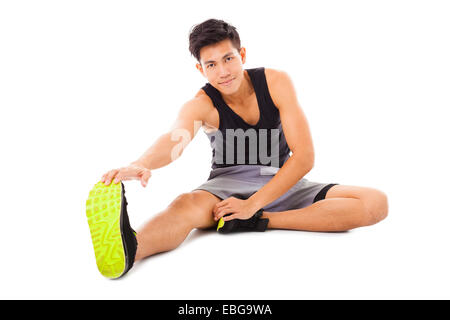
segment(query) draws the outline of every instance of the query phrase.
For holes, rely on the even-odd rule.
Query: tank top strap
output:
[[[214,106],[217,110],[219,114],[219,129],[230,128],[235,128],[235,120],[232,113],[228,109],[220,94],[220,92],[209,83],[206,83],[202,88],[212,101]]]
[[[205,92],[211,99],[212,100],[215,107],[218,108],[223,109],[222,103],[221,102],[222,100],[219,93],[217,91],[210,83],[206,83],[202,88]]]
[[[260,67],[246,70],[251,78],[258,101],[260,108],[263,112],[263,115],[266,120],[270,122],[275,119],[279,119],[279,110],[275,105],[269,92],[267,81],[265,74],[265,67]],[[276,124],[278,124],[278,120]]]

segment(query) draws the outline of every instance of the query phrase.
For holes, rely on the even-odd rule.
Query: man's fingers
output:
[[[228,205],[228,202],[225,202],[225,200],[222,201],[216,204],[215,205],[213,209],[214,214],[215,213],[219,212],[219,210],[223,207]]]
[[[114,178],[113,183],[117,184],[119,182],[123,180],[127,180],[127,178],[123,172],[119,171],[115,177]]]
[[[232,197],[228,197],[217,203],[214,205],[218,208],[224,206],[228,204],[229,200]]]
[[[223,218],[224,221],[228,221],[238,218],[238,215],[236,214],[231,214],[231,215],[224,217]]]
[[[217,220],[224,216],[225,215],[229,213],[232,213],[232,208],[228,207],[221,209],[216,215],[216,218]]]
[[[215,206],[217,209],[224,206],[228,204],[227,202],[223,201],[220,202],[215,205]]]
[[[220,215],[221,217],[224,213],[225,215],[224,211],[231,208],[228,207],[222,207],[218,209],[215,209],[214,212],[215,216],[220,218]]]
[[[111,170],[102,176],[101,180],[105,185],[109,185],[112,182],[116,184],[124,180],[130,180],[134,179],[141,180],[141,182],[144,187],[146,186],[151,175],[150,170],[142,170],[142,168],[138,168],[122,167],[124,168],[115,169]]]
[[[149,170],[145,170],[141,177],[141,183],[143,187],[146,187],[147,184],[149,179],[151,176],[151,171]]]
[[[136,179],[140,179],[139,178],[135,172],[130,172],[130,170],[125,168],[126,169],[121,169],[117,174],[114,179],[114,183],[119,183],[120,181]]]
[[[110,171],[106,174],[104,185],[109,185],[111,181],[114,177],[119,171],[118,169],[114,169]]]
[[[150,170],[144,170],[144,171],[127,168],[124,168],[119,171],[114,180],[114,183],[117,183],[121,181],[128,180],[141,180],[141,184],[145,187],[151,175],[151,174]]]

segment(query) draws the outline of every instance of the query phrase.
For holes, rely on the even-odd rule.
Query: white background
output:
[[[450,90],[449,4],[443,1],[265,1],[188,1],[1,1],[0,6],[1,232],[0,299],[94,299],[383,299],[450,298],[449,259],[448,153]],[[97,272],[85,211],[85,201],[90,190],[104,172],[137,159],[163,133],[170,128],[180,107],[206,83],[188,50],[189,28],[210,18],[222,19],[236,26],[248,55],[245,69],[262,66],[287,71],[295,83],[299,101],[309,121],[316,154],[315,168],[305,177],[313,181],[373,187],[388,193],[389,218],[376,225],[341,233],[319,233],[281,230],[225,236],[206,231],[193,231],[179,249],[156,255],[136,265],[124,278],[111,282]],[[206,135],[201,129],[179,160],[154,172],[145,190],[135,181],[125,182],[132,226],[136,229],[169,204],[179,194],[190,191],[206,180],[210,171],[211,152]]]

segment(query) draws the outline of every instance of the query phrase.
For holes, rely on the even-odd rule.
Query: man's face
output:
[[[240,86],[244,76],[243,69],[243,65],[245,62],[245,48],[241,48],[240,52],[234,47],[229,39],[226,39],[218,43],[204,47],[200,51],[200,60],[201,64],[196,65],[197,69],[208,79],[208,82],[220,91],[229,94],[236,92]],[[230,80],[232,82],[225,83]]]

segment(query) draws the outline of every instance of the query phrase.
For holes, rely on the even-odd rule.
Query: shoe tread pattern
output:
[[[86,204],[86,212],[96,259],[97,268],[103,276],[114,279],[120,277],[124,271],[126,266],[125,254],[121,236],[120,223],[121,199],[122,187],[120,183],[116,184],[112,183],[107,186],[99,181],[90,192]]]

